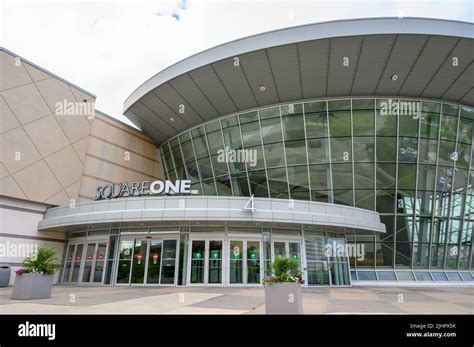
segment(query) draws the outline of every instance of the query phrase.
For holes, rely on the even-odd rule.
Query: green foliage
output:
[[[55,273],[59,270],[61,266],[59,261],[56,257],[56,250],[50,247],[43,246],[38,248],[37,252],[33,255],[29,257],[24,260],[23,264],[25,268],[27,273],[40,273],[49,275]]]
[[[295,259],[283,257],[277,257],[273,263],[271,263],[270,267],[271,273],[267,274],[264,279],[264,283],[272,284],[276,283],[289,282],[297,282],[303,284],[302,272],[300,268],[300,261]]]
[[[297,260],[284,257],[277,257],[273,263],[271,264],[272,268],[272,272],[277,276],[282,277],[287,275],[291,275],[295,276],[301,273],[300,268],[300,262]]]

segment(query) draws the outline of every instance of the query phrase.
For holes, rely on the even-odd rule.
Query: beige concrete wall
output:
[[[27,246],[47,245],[56,249],[60,259],[63,252],[65,233],[38,231],[38,224],[43,218],[46,208],[56,205],[69,205],[71,201],[93,200],[98,186],[107,183],[154,179],[162,177],[157,148],[143,133],[93,109],[96,97],[19,57],[0,47],[0,250],[14,248],[23,249]],[[91,103],[93,113],[69,112],[65,115],[58,111],[58,103],[84,104]],[[0,254],[0,262],[12,265],[11,285],[14,280],[14,271],[19,268],[27,255]]]
[[[140,131],[111,119],[98,111],[92,125],[87,148],[85,163],[78,201],[94,200],[97,187],[104,184],[155,179],[162,178],[161,168],[158,150],[154,143]]]
[[[57,250],[57,259],[62,260],[65,234],[61,232],[53,232],[37,231],[38,222],[43,219],[44,212],[49,205],[0,196],[0,263],[6,263],[11,265],[12,271],[10,278],[10,284],[14,283],[15,271],[22,267],[22,263],[26,257],[30,256],[38,247],[46,245]],[[55,282],[57,282],[58,274],[55,274]]]
[[[72,103],[77,104],[85,102],[95,104],[95,97],[53,75],[42,70],[4,50],[0,50],[0,195],[55,205],[63,205],[68,203],[70,199],[77,199],[84,165],[88,138],[91,128],[92,119],[88,119],[88,115],[74,113],[62,116],[58,110],[58,103]]]
[[[58,103],[72,103],[76,105],[86,102],[95,104],[95,96],[28,62],[17,57],[9,51],[0,48],[0,196],[5,196],[54,205],[66,205],[73,201],[93,200],[98,186],[108,183],[155,179],[162,177],[157,148],[151,140],[140,131],[124,124],[98,111],[88,114],[75,113],[63,115],[58,112]]]

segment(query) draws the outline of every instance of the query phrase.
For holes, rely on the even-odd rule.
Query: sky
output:
[[[165,68],[193,54],[229,41],[271,30],[317,22],[354,18],[379,17],[426,17],[474,22],[473,1],[446,0],[442,1],[388,1],[304,0],[274,1],[258,0],[246,1],[228,0],[212,1],[196,0],[150,1],[140,0],[124,1],[120,0],[82,1],[0,0],[0,45],[7,49],[97,96],[95,108],[131,125],[122,114],[124,100],[142,83]]]

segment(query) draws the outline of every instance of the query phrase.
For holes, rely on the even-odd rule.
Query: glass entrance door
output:
[[[68,245],[68,247],[65,264],[63,272],[62,282],[69,282],[70,280],[71,271],[72,265],[74,258],[74,256],[76,245]]]
[[[214,241],[209,241],[208,247],[209,251],[208,258],[208,284],[222,284],[222,263],[223,259],[222,255],[223,247],[222,249],[223,243],[222,241],[216,241],[212,240]]]
[[[105,242],[99,242],[97,245],[96,251],[95,262],[93,270],[92,281],[95,283],[102,283],[103,281],[104,272],[105,256],[107,247],[107,243]]]
[[[99,283],[102,283],[106,249],[107,249],[107,241],[102,242],[89,242],[85,244],[77,244],[69,245],[68,247],[65,264],[63,278],[63,282]]]
[[[243,276],[244,268],[243,260],[244,256],[244,249],[243,245],[244,241],[239,241],[233,240],[229,242],[229,284],[244,284],[244,274]]]
[[[92,266],[94,261],[94,256],[96,245],[95,243],[88,243],[86,249],[86,254],[84,260],[83,273],[82,278],[82,282],[89,282],[91,277],[92,270]]]
[[[192,241],[191,254],[191,264],[190,279],[190,283],[195,284],[203,284],[205,280],[204,274],[205,264],[205,258],[204,260],[205,252],[205,241],[196,241]]]
[[[172,285],[176,283],[176,271],[177,239],[144,239],[138,238],[133,240],[121,240],[116,282],[117,284],[156,285]]]
[[[247,277],[246,275],[247,284],[257,284],[261,283],[261,278],[260,245],[260,241],[246,241],[246,256],[247,260],[246,263],[246,267]]]
[[[147,279],[147,283],[152,284],[159,284],[160,277],[162,246],[162,242],[157,240],[151,240],[148,255]]]
[[[261,254],[260,241],[242,240],[229,240],[229,265],[228,284],[239,284],[243,285],[248,284],[261,284]]]
[[[73,282],[78,282],[81,266],[81,264],[83,256],[84,244],[77,244],[75,249],[75,253],[74,258],[72,264],[72,275],[70,281]]]
[[[345,239],[335,238],[327,238],[326,249],[328,254],[329,262],[329,269],[330,275],[331,285],[336,286],[346,286],[350,285],[349,274],[348,260],[346,252],[345,243]]]
[[[191,240],[190,267],[189,284],[222,284],[223,274],[223,240]]]
[[[291,258],[297,260],[301,262],[301,247],[299,241],[272,241],[272,254],[273,254],[272,258],[273,262],[277,257],[286,257]]]
[[[145,271],[146,267],[147,253],[148,241],[144,240],[136,239],[134,244],[132,264],[131,279],[131,284],[145,284]]]

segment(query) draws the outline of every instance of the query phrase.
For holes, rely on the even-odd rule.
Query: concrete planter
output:
[[[20,300],[42,299],[51,297],[54,275],[45,275],[37,273],[24,273],[21,275],[16,275],[11,299]]]
[[[276,283],[271,285],[267,284],[265,286],[265,300],[266,314],[303,314],[302,295],[301,286],[299,283],[291,282],[287,282],[283,283]]]

